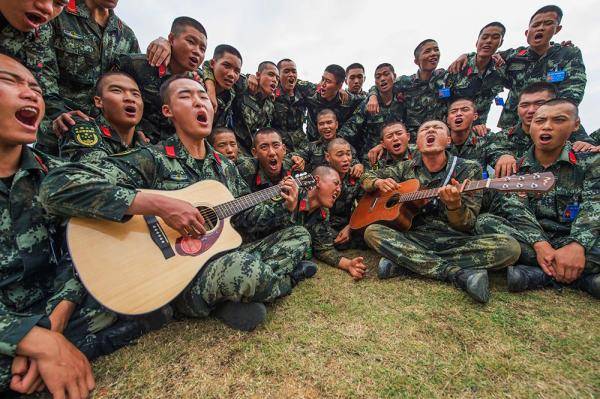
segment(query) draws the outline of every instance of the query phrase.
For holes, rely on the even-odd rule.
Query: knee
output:
[[[497,242],[500,249],[500,253],[503,253],[505,256],[507,265],[511,265],[517,262],[521,254],[521,246],[518,241],[514,238],[510,236],[502,234],[496,234],[495,237],[495,241]]]
[[[289,232],[286,239],[293,239],[297,244],[297,245],[305,247],[306,250],[311,243],[311,237],[309,231],[303,226],[294,226],[288,228]]]
[[[480,214],[477,218],[475,225],[474,230],[477,234],[487,234],[494,233],[498,230],[493,227],[503,223],[504,223],[504,219],[498,216],[488,213],[483,213],[485,214]]]

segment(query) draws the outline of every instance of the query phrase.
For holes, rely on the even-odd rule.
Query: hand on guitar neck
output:
[[[461,183],[456,180],[452,178],[450,184],[440,188],[438,194],[440,200],[445,204],[446,208],[450,211],[455,211],[461,208],[462,204],[461,197],[461,193],[463,192],[464,188],[469,181],[468,179]]]

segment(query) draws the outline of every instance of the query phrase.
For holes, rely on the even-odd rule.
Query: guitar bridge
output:
[[[167,236],[155,216],[144,216],[144,219],[149,229],[150,235],[153,241],[161,251],[166,260],[176,255],[172,248]]]
[[[373,210],[376,206],[379,199],[379,197],[375,197],[369,209],[370,212],[373,211]]]

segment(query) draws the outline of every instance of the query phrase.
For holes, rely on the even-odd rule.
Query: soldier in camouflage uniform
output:
[[[587,292],[600,299],[600,154],[574,152],[568,140],[569,135],[578,129],[579,121],[577,107],[567,100],[558,99],[541,106],[536,112],[531,127],[532,146],[519,161],[519,171],[523,174],[530,174],[538,172],[552,172],[556,179],[555,187],[551,191],[541,195],[528,194],[523,198],[526,205],[535,215],[543,229],[543,237],[537,240],[525,254],[529,256],[522,261],[530,266],[519,265],[509,269],[508,277],[509,289],[515,291],[539,288],[552,284],[553,279],[562,284],[570,284]]]
[[[48,209],[57,214],[99,218],[122,222],[130,214],[150,214],[158,216],[185,237],[198,238],[205,232],[203,219],[197,208],[184,201],[174,200],[156,194],[140,193],[136,189],[145,188],[164,190],[181,189],[201,180],[210,179],[220,181],[237,197],[251,193],[235,167],[228,159],[220,157],[204,139],[211,131],[213,112],[209,97],[201,84],[186,77],[175,77],[164,83],[165,108],[178,132],[160,146],[140,148],[105,158],[93,165],[70,164],[49,175],[42,189],[43,201]],[[269,302],[290,293],[293,286],[307,275],[297,267],[310,243],[308,232],[303,227],[295,226],[279,231],[260,241],[244,244],[240,249],[229,252],[210,261],[174,302],[176,309],[184,315],[191,317],[204,317],[216,309],[216,315],[233,328],[251,330],[264,320],[267,311],[262,302]],[[292,180],[285,180],[281,194],[284,201],[279,202],[267,201],[231,217],[234,226],[246,233],[257,233],[267,228],[288,223],[297,202],[297,189]],[[193,98],[182,98],[182,93],[188,93]]]
[[[344,138],[335,138],[329,142],[325,156],[329,166],[335,170],[339,174],[341,182],[341,191],[330,211],[330,224],[333,230],[337,232],[334,242],[337,249],[359,248],[366,248],[362,236],[351,231],[349,224],[351,215],[355,207],[363,192],[359,182],[359,178],[351,176],[350,171],[352,159],[351,145]]]
[[[48,108],[47,116],[52,120],[70,111],[78,110],[93,117],[94,106],[92,101],[95,84],[102,74],[110,70],[121,55],[140,52],[138,42],[133,31],[119,18],[115,14],[113,10],[105,7],[104,2],[93,0],[89,4],[106,17],[99,20],[94,19],[94,13],[84,0],[70,0],[63,13],[52,22],[51,52],[51,67],[44,69],[49,88],[44,97]],[[58,154],[58,139],[48,128],[40,132],[36,146],[50,154]]]
[[[522,157],[532,145],[532,141],[529,132],[533,116],[539,107],[547,101],[556,98],[557,94],[555,85],[545,82],[538,82],[532,84],[524,89],[519,98],[518,114],[520,119],[520,123],[512,128],[499,132],[490,137],[489,149],[496,159],[495,162],[495,168],[496,176],[504,176],[516,173],[517,169],[516,160]],[[574,147],[577,151],[584,150],[591,150],[592,144],[588,142],[593,141],[583,130],[579,129],[568,137],[570,141],[574,143]]]
[[[235,135],[235,133],[231,129],[224,127],[218,127],[213,130],[208,138],[208,141],[215,150],[229,159],[233,163],[237,165],[248,157],[240,156],[239,149]]]
[[[481,204],[481,192],[464,194],[458,181],[481,179],[481,166],[473,161],[459,159],[451,176],[451,184],[442,187],[439,192],[439,200],[429,202],[416,217],[410,230],[402,232],[380,224],[370,225],[365,231],[364,238],[368,245],[384,257],[379,265],[379,277],[386,278],[406,273],[407,269],[418,274],[443,281],[452,281],[477,301],[485,303],[489,300],[489,293],[487,269],[500,269],[513,264],[519,257],[520,249],[517,241],[508,236],[495,234],[475,236],[472,232]],[[442,121],[430,121],[422,125],[418,132],[417,146],[421,155],[417,158],[382,170],[365,172],[360,180],[366,192],[378,190],[385,192],[395,189],[398,183],[415,177],[425,189],[442,186],[451,168],[449,160],[450,156],[445,150],[449,142],[449,131]]]
[[[45,385],[52,394],[64,396],[67,385],[79,383],[82,395],[92,388],[93,377],[86,356],[91,359],[111,352],[129,343],[144,331],[144,325],[132,320],[119,320],[115,314],[104,309],[88,295],[73,273],[73,266],[62,242],[62,227],[65,220],[46,213],[40,201],[39,192],[42,180],[51,171],[62,165],[61,161],[27,147],[33,142],[45,109],[40,87],[27,69],[8,57],[0,54],[0,108],[4,111],[0,120],[0,142],[2,149],[0,158],[0,239],[0,393],[10,389],[23,393],[32,392]],[[31,368],[37,368],[38,378],[29,379]]]
[[[335,112],[329,109],[325,109],[320,111],[317,117],[317,122],[320,139],[309,143],[307,147],[298,149],[293,153],[291,158],[294,163],[299,164],[305,164],[305,170],[310,171],[321,165],[326,165],[325,155],[327,151],[327,147],[329,142],[337,137],[338,122]],[[352,166],[350,172],[351,175],[358,178],[364,169],[364,166],[358,162],[355,149],[352,148],[353,155],[352,160]]]
[[[122,152],[132,148],[146,145],[145,141],[135,131],[144,111],[144,105],[138,85],[130,76],[119,72],[109,72],[101,77],[97,85],[97,92],[94,98],[97,107],[101,110],[102,114],[94,120],[88,121],[75,117],[77,123],[69,128],[66,134],[60,138],[60,157],[79,162],[91,162],[113,154]]]
[[[314,84],[302,81],[296,86],[300,89],[301,93],[305,93],[305,101],[307,109],[307,137],[311,142],[319,138],[317,126],[317,116],[323,109],[330,109],[335,113],[340,127],[348,120],[364,98],[363,96],[351,94],[343,91],[342,88],[345,77],[345,71],[341,66],[333,64],[326,67],[323,73],[321,82],[316,87]],[[348,97],[347,101],[344,97]]]
[[[356,280],[363,278],[367,267],[363,262],[363,257],[345,258],[336,248],[334,242],[338,233],[332,228],[330,220],[330,210],[334,205],[341,192],[341,180],[339,174],[333,169],[327,166],[319,166],[312,172],[317,183],[315,188],[305,193],[300,200],[295,220],[297,225],[304,226],[310,233],[312,244],[312,249],[310,253],[323,262],[329,265],[346,271]]]
[[[433,119],[442,119],[445,114],[446,108],[445,101],[451,96],[444,83],[446,73],[445,69],[436,69],[439,63],[440,51],[436,41],[428,39],[421,42],[414,50],[415,63],[419,68],[418,72],[410,76],[405,75],[398,77],[394,83],[394,95],[403,95],[406,114],[404,122],[411,136],[411,143],[415,143],[417,130],[423,122]],[[379,112],[380,106],[377,96],[378,88],[374,85],[369,91],[369,101],[367,107],[368,112]]]
[[[240,74],[243,60],[239,51],[231,45],[221,44],[216,47],[211,60],[203,63],[203,72],[204,82],[214,108],[215,108],[215,116],[214,127],[225,127],[233,129],[232,107],[236,94],[236,85],[240,79]],[[247,81],[241,81],[242,89],[247,87]]]
[[[372,163],[367,158],[365,162],[371,170],[377,170],[392,166],[400,162],[413,159],[416,154],[416,149],[413,145],[409,144],[409,140],[410,136],[406,128],[402,122],[388,122],[382,126],[380,135],[381,139],[382,156],[376,162]]]
[[[308,145],[308,139],[303,127],[306,111],[306,104],[304,100],[314,88],[311,90],[307,82],[300,86],[297,76],[297,71],[295,62],[289,59],[283,59],[278,62],[277,67],[280,73],[280,82],[275,94],[274,109],[272,125],[281,135],[287,150],[292,152],[299,148],[303,148]]]
[[[173,135],[175,130],[162,113],[162,100],[160,96],[160,86],[174,74],[187,74],[201,81],[202,71],[202,65],[207,45],[207,33],[202,24],[190,17],[178,17],[173,21],[168,38],[172,53],[169,65],[156,67],[152,66],[145,54],[128,54],[120,56],[114,68],[132,76],[142,90],[145,111],[140,128],[151,143],[155,144]]]
[[[489,111],[494,98],[504,90],[502,71],[497,70],[495,63],[492,57],[502,44],[506,30],[503,24],[496,22],[492,22],[483,27],[479,33],[476,45],[476,52],[466,54],[466,65],[457,73],[448,72],[446,78],[446,86],[450,91],[451,98],[469,98],[473,100],[479,118],[474,122],[478,135],[486,135],[486,124]]]
[[[347,91],[352,94],[365,98],[368,94],[363,90],[363,86],[365,79],[365,69],[363,65],[359,63],[352,63],[346,68],[345,73],[346,77],[345,82],[347,86]]]
[[[535,12],[530,20],[528,29],[526,32],[528,45],[499,52],[505,63],[505,85],[510,91],[499,120],[498,126],[504,129],[508,129],[518,123],[517,107],[520,95],[523,89],[534,82],[550,82],[556,86],[559,98],[567,98],[579,104],[583,98],[587,79],[581,52],[576,46],[564,46],[551,42],[552,37],[561,30],[562,10],[556,6],[545,6]]]
[[[590,134],[590,137],[593,141],[594,145],[599,146],[600,146],[600,129],[597,130]]]
[[[375,114],[369,113],[367,110],[368,99],[365,99],[361,104],[354,112],[352,116],[343,126],[340,130],[339,135],[349,141],[358,151],[361,158],[370,150],[381,142],[381,129],[385,123],[394,121],[403,122],[406,117],[406,110],[404,104],[404,97],[400,94],[395,96],[393,93],[393,87],[396,77],[393,66],[388,63],[378,65],[375,71],[375,81],[377,89],[377,98],[380,109],[379,113]]]

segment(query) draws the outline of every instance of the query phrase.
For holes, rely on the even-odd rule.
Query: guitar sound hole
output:
[[[204,226],[207,232],[211,231],[218,226],[219,219],[215,211],[211,208],[203,206],[196,207],[200,212],[204,219]]]
[[[390,197],[387,201],[385,205],[387,208],[391,208],[399,204],[399,194],[394,194],[394,195]]]

